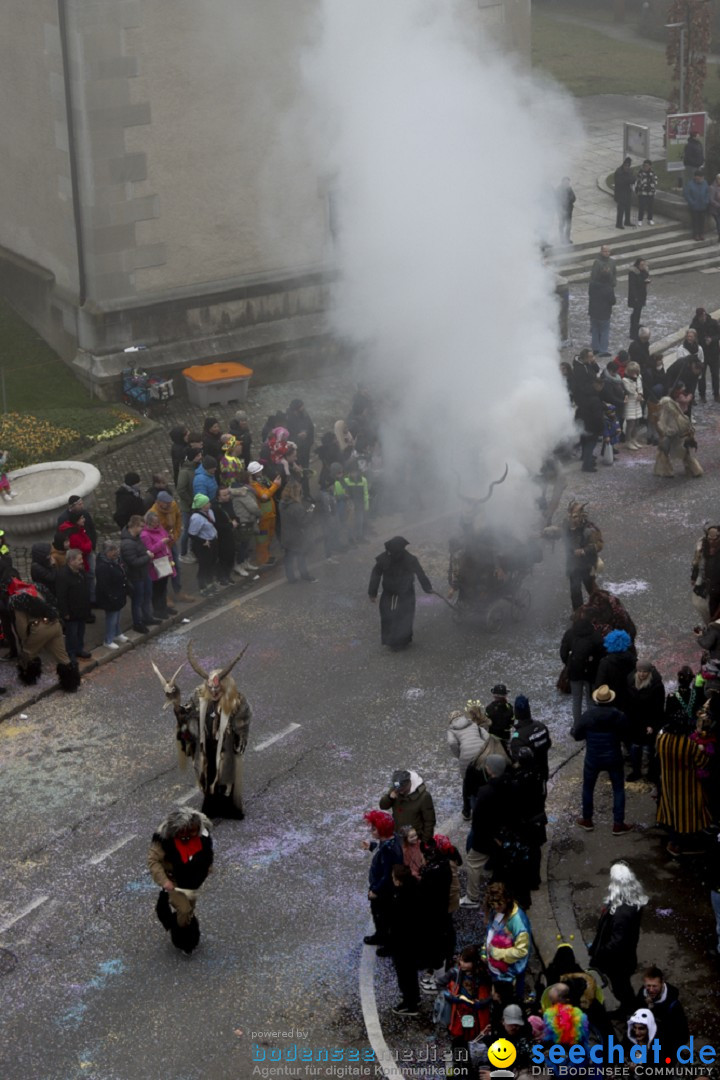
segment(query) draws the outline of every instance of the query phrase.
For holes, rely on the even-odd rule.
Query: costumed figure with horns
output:
[[[720,615],[720,525],[707,525],[695,548],[691,568],[691,581],[693,589],[693,602],[705,624]]]
[[[695,439],[695,430],[690,417],[684,410],[687,406],[683,399],[684,386],[678,383],[672,392],[672,396],[664,397],[659,401],[656,423],[659,439],[653,475],[670,478],[674,476],[672,457],[681,458],[686,475],[695,478],[703,477],[703,470],[696,457],[697,443]]]
[[[154,881],[161,889],[156,906],[156,913],[164,928],[170,931],[173,944],[189,955],[199,943],[200,933],[198,921],[194,913],[198,892],[211,870],[213,862],[213,843],[210,835],[211,823],[203,813],[185,806],[172,811],[161,823],[153,836],[147,859],[148,869]]]
[[[183,665],[175,672],[170,682],[166,681],[153,662],[153,667],[174,710],[177,721],[177,739],[181,768],[189,758],[193,759],[198,785],[203,793],[202,812],[210,817],[242,819],[244,815],[242,796],[242,768],[252,714],[248,701],[238,689],[229,673],[244,654],[245,649],[223,668],[207,672],[196,662],[190,642],[188,648],[188,661],[203,681],[186,704],[181,705],[180,692],[175,681]]]
[[[382,594],[380,598],[381,642],[395,651],[405,648],[412,642],[415,607],[414,579],[416,575],[425,593],[433,593],[432,586],[419,561],[415,556],[406,551],[409,542],[401,536],[397,536],[384,543],[385,552],[376,557],[369,584],[368,593],[371,602],[376,602],[379,588],[382,581]]]
[[[583,605],[583,585],[589,595],[593,592],[596,576],[600,568],[599,556],[604,544],[600,529],[589,520],[585,508],[586,504],[572,499],[568,506],[567,515],[564,525],[564,537],[566,549],[566,571],[569,579],[572,608],[574,612]]]
[[[76,661],[71,661],[67,651],[56,599],[49,589],[39,583],[29,584],[14,578],[7,585],[8,607],[14,613],[15,631],[18,643],[18,674],[21,682],[27,685],[35,685],[42,672],[41,652],[49,654],[55,662],[60,688],[67,692],[74,692],[79,688],[81,676]]]

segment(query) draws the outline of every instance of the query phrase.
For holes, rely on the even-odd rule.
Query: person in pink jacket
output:
[[[152,601],[154,618],[164,619],[176,613],[177,609],[169,606],[167,600],[167,588],[169,580],[174,576],[176,572],[172,556],[172,540],[166,529],[161,525],[158,514],[151,510],[145,514],[144,520],[145,524],[141,532],[141,539],[153,559],[149,569],[152,586]],[[170,560],[171,574],[162,576],[160,571],[162,567],[160,560],[166,557]]]

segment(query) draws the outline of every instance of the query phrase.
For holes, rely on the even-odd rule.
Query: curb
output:
[[[227,591],[242,586],[243,582],[237,582],[232,585],[223,587],[210,597],[199,597],[195,602],[186,605],[175,615],[163,621],[161,625],[152,627],[146,635],[138,635],[117,649],[96,657],[93,650],[93,658],[81,667],[81,680],[97,669],[117,660],[156,637],[167,630],[181,624],[188,615],[203,609],[221,597],[227,596]],[[0,714],[0,724],[24,712],[33,705],[61,689],[57,682],[51,685],[35,691],[21,701],[14,704]],[[253,587],[258,588],[262,585],[258,582],[252,585],[248,584],[244,595],[250,594]],[[103,644],[96,646],[97,651],[104,648]]]

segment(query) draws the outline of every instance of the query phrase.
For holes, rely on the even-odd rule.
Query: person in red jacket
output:
[[[83,567],[86,572],[90,570],[89,556],[92,550],[92,542],[85,528],[85,519],[83,511],[69,511],[67,521],[60,525],[59,531],[68,534],[69,540],[69,548],[79,550],[83,557]]]

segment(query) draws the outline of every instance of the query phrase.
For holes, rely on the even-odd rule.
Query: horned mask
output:
[[[224,690],[223,682],[231,672],[236,663],[241,659],[246,650],[247,646],[228,664],[223,668],[214,669],[209,672],[200,667],[194,655],[191,642],[189,642],[187,651],[189,664],[204,681],[207,694],[213,701],[217,701],[222,697]]]
[[[584,524],[587,520],[587,515],[585,509],[586,503],[580,503],[572,499],[568,506],[568,517],[571,527],[576,528]]]

